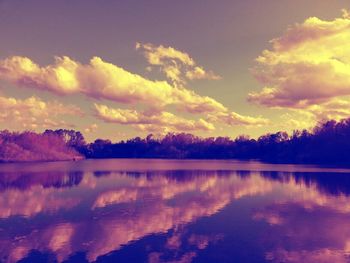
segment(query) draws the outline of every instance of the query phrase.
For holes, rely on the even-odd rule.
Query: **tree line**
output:
[[[269,133],[254,139],[243,135],[233,139],[226,137],[215,137],[203,138],[187,133],[170,133],[158,139],[151,134],[143,138],[137,137],[124,141],[113,143],[109,140],[98,139],[91,143],[86,143],[82,134],[78,131],[61,129],[57,130],[47,130],[40,135],[32,132],[12,133],[5,131],[0,132],[0,160],[12,159],[5,156],[13,156],[17,154],[21,156],[20,160],[26,159],[26,155],[33,152],[37,155],[44,156],[46,160],[57,156],[62,159],[67,158],[73,159],[82,156],[86,158],[163,158],[186,159],[239,159],[244,160],[253,159],[276,163],[303,163],[326,164],[350,164],[350,118],[337,122],[333,120],[320,123],[311,130],[296,130],[290,135],[285,132]],[[46,154],[47,150],[51,154]]]

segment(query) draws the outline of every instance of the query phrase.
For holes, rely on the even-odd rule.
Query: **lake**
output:
[[[7,164],[0,164],[0,262],[7,262],[176,262],[180,263],[199,262],[350,262],[350,170],[296,165],[275,165],[256,162],[222,161],[117,159],[113,160],[89,160],[72,162]]]

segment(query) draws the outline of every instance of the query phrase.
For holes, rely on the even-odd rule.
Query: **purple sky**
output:
[[[350,50],[347,46],[350,40],[350,19],[346,11],[350,9],[350,1],[308,0],[260,1],[256,0],[242,1],[160,1],[114,1],[62,0],[58,1],[36,0],[0,0],[0,129],[41,131],[47,128],[72,128],[83,131],[89,141],[98,137],[116,140],[153,133],[160,134],[171,131],[180,132],[189,132],[203,136],[235,136],[241,134],[248,134],[254,137],[267,132],[308,128],[321,120],[346,118],[350,113]]]

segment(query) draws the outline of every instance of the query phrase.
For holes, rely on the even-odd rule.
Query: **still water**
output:
[[[20,164],[0,164],[0,262],[179,262],[336,262],[350,262],[350,170],[309,166],[273,165],[254,162],[214,161],[138,160],[120,159],[116,160],[90,160],[75,162]]]

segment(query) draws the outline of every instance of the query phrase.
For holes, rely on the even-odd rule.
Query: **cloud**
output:
[[[253,92],[249,94],[248,100],[270,107],[291,107],[304,108],[309,106],[328,102],[330,99],[341,96],[350,95],[350,47],[348,44],[350,40],[350,17],[344,13],[343,17],[335,19],[331,21],[325,21],[315,17],[308,18],[303,23],[294,25],[288,28],[284,35],[271,41],[272,45],[272,50],[264,50],[262,54],[257,58],[258,66],[252,70],[258,81],[265,86],[260,92]]]
[[[269,124],[270,122],[269,120],[261,117],[256,117],[244,116],[234,112],[230,112],[226,111],[227,112],[218,112],[210,114],[208,114],[208,120],[214,122],[220,122],[225,124],[229,126],[244,125],[249,125],[260,126]]]
[[[130,110],[119,110],[119,115],[127,114],[128,120],[123,122],[120,117],[113,116],[113,122],[109,117],[100,114],[106,121],[123,124],[130,124],[139,129],[147,131],[154,131],[160,128],[166,132],[171,128],[177,131],[193,131],[197,130],[208,131],[213,130],[214,126],[204,116],[195,121],[181,118],[172,113],[165,111],[165,107],[173,107],[177,111],[195,114],[210,114],[212,120],[215,115],[215,121],[228,125],[262,125],[267,123],[265,119],[239,115],[233,112],[229,112],[228,108],[213,98],[206,96],[202,96],[193,91],[178,85],[173,85],[165,81],[154,81],[128,71],[116,65],[104,61],[98,57],[93,57],[88,64],[82,64],[66,56],[56,57],[53,64],[45,66],[40,66],[28,58],[15,56],[0,61],[0,78],[25,88],[32,88],[51,92],[61,95],[83,94],[91,98],[99,100],[103,99],[128,105],[142,104],[148,110],[140,114]],[[188,79],[208,78],[211,73],[196,65],[192,58],[188,55],[172,48],[156,47],[149,44],[143,45],[139,44],[139,48],[146,50],[148,60],[153,65],[168,65],[168,60],[177,62],[170,62],[169,66],[174,66],[173,71],[174,76],[178,76],[177,70],[180,70],[182,75],[186,75]],[[186,67],[186,73],[182,72],[176,63],[183,63]],[[59,126],[64,124],[50,121],[46,126]],[[152,117],[150,112],[161,113]],[[138,118],[137,122],[133,123],[133,118]],[[87,132],[95,130],[88,127]]]
[[[69,127],[75,126],[59,119],[62,115],[83,116],[83,113],[79,107],[72,105],[66,105],[59,103],[56,101],[45,102],[39,98],[33,96],[25,99],[18,99],[11,97],[0,96],[0,123],[6,123],[7,127],[16,126],[27,129],[46,128],[60,127],[64,126]]]
[[[136,43],[136,49],[142,51],[149,64],[153,66],[159,66],[160,70],[165,74],[167,78],[173,82],[177,86],[183,86],[187,80],[203,79],[207,79],[216,80],[221,78],[220,76],[211,71],[207,71],[202,67],[197,65],[193,58],[191,58],[189,54],[178,50],[172,47],[166,47],[162,45],[158,46],[153,45],[149,43],[144,44]]]
[[[206,72],[202,67],[196,66],[191,70],[186,72],[186,77],[191,80],[200,79],[208,79],[217,80],[222,78],[211,71]]]
[[[75,74],[79,66],[79,64],[67,57],[55,57],[55,64],[45,67],[41,67],[28,58],[26,57],[14,56],[0,61],[0,76],[1,78],[18,84],[25,87],[31,87],[39,89],[52,91],[59,94],[69,94],[75,92],[80,88]]]
[[[94,123],[92,124],[88,127],[84,129],[85,133],[92,133],[96,132],[97,128],[98,130],[98,125]]]
[[[350,116],[350,100],[348,99],[344,99],[336,98],[322,104],[320,105],[312,105],[306,108],[305,113],[309,112],[313,114],[317,120],[336,120],[338,121],[342,119],[346,118]]]
[[[349,98],[345,97],[343,98],[334,98],[329,101],[322,104],[316,105],[311,105],[301,109],[297,108],[290,108],[288,112],[280,115],[280,121],[274,125],[281,129],[285,129],[292,131],[296,129],[312,129],[316,123],[321,122],[332,120],[340,121],[341,120],[350,117],[350,102]]]
[[[154,81],[146,79],[139,75],[131,73],[116,65],[103,61],[100,57],[95,57],[91,59],[89,64],[84,65],[77,62],[66,56],[55,58],[55,63],[45,67],[41,67],[28,58],[24,57],[15,56],[0,61],[0,78],[25,87],[49,91],[60,95],[77,94],[84,94],[89,97],[97,99],[105,99],[126,104],[142,103],[151,107],[164,107],[168,105],[174,105],[183,110],[198,113],[209,112],[226,109],[223,105],[210,97],[201,96],[192,91],[181,88],[174,87],[165,81]]]
[[[105,105],[95,104],[96,116],[106,122],[128,125],[132,125],[137,128],[148,131],[162,131],[166,132],[171,131],[196,131],[200,130],[207,131],[213,130],[215,129],[214,125],[210,123],[203,119],[199,119],[198,121],[190,120],[177,116],[169,112],[162,111],[158,112],[147,111],[139,112],[135,110],[123,109],[117,109],[111,108]]]

